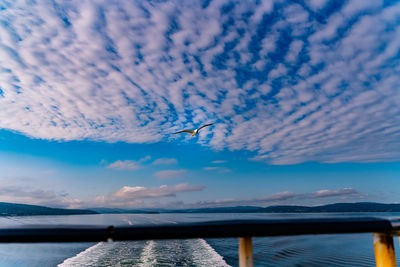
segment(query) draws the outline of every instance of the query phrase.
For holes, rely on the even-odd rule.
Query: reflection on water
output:
[[[155,241],[83,243],[55,244],[46,243],[38,244],[0,244],[0,266],[134,266],[237,266],[238,260],[238,243],[236,237],[227,239],[206,239]],[[374,260],[372,234],[347,234],[345,235],[327,235],[293,236],[253,238],[255,266],[374,266]],[[99,225],[129,225],[208,221],[212,220],[292,218],[353,216],[396,216],[400,217],[400,213],[374,214],[369,213],[325,214],[259,214],[138,214],[124,214],[53,216],[12,217],[0,218],[0,226],[28,224],[76,224]],[[395,245],[399,266],[400,261],[398,240],[396,237]]]

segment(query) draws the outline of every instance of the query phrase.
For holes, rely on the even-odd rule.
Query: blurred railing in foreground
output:
[[[87,242],[141,240],[174,239],[209,238],[216,238],[239,237],[239,266],[247,267],[253,266],[252,245],[252,237],[300,235],[323,234],[368,233],[373,233],[373,237],[375,252],[376,266],[383,267],[391,267],[396,265],[393,237],[400,235],[400,220],[392,220],[383,218],[367,217],[352,217],[348,218],[295,219],[273,220],[238,220],[172,224],[152,225],[116,226],[56,225],[27,225],[16,227],[0,228],[0,243],[22,242],[26,243],[45,242]]]

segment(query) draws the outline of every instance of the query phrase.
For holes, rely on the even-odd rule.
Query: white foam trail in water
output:
[[[182,263],[185,267],[190,262],[195,266],[209,266],[224,267],[229,266],[221,256],[203,239],[192,239],[189,240],[154,241],[150,240],[145,243],[129,242],[101,242],[91,247],[71,258],[67,259],[62,263],[57,266],[62,267],[89,266],[115,266],[129,263],[135,266],[147,267],[154,266],[158,264],[177,266]]]
[[[133,222],[132,221],[128,219],[127,219],[122,220],[126,222],[130,225],[133,225]]]
[[[149,240],[151,241],[147,241],[146,246],[144,247],[142,252],[140,256],[140,264],[137,266],[145,267],[150,266],[154,266],[157,262],[156,255],[154,251],[154,245],[155,245],[153,240]]]
[[[99,243],[86,249],[75,256],[67,259],[62,263],[57,266],[60,267],[64,267],[85,266],[92,266],[104,255],[105,251],[109,250],[112,246],[112,243],[109,243],[101,242]]]
[[[192,255],[194,263],[198,266],[207,266],[223,267],[227,267],[231,266],[227,264],[221,255],[216,252],[204,239],[195,239],[197,240],[192,240],[188,241],[193,250]]]

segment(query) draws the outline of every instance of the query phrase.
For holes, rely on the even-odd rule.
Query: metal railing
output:
[[[393,237],[400,235],[400,221],[371,217],[352,217],[348,218],[289,219],[277,220],[231,220],[191,223],[152,225],[116,226],[50,225],[25,225],[16,227],[0,228],[0,243],[6,243],[21,242],[25,243],[46,242],[87,242],[141,240],[176,239],[207,238],[216,238],[239,237],[239,266],[244,267],[253,266],[252,245],[252,237],[300,235],[321,234],[373,233],[376,266],[383,267],[391,267],[396,265]]]

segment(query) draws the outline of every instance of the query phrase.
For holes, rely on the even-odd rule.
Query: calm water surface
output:
[[[75,243],[7,244],[0,244],[0,266],[111,266],[237,266],[238,258],[238,241],[235,237],[227,239],[208,239],[125,242]],[[345,235],[319,235],[259,238],[253,239],[255,266],[374,266],[374,256],[372,234],[347,234]],[[64,224],[113,225],[156,224],[162,223],[195,222],[215,220],[248,219],[269,219],[326,217],[359,216],[400,217],[400,213],[354,213],[338,214],[334,213],[324,214],[257,214],[153,214],[149,215],[135,214],[113,214],[57,216],[5,217],[0,218],[0,226],[31,224]],[[399,240],[395,237],[396,258],[400,267]]]

